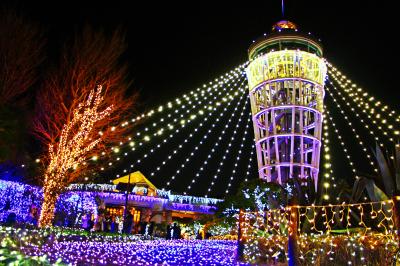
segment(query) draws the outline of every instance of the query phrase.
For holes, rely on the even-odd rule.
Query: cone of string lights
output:
[[[271,34],[267,35],[253,43],[249,49],[249,55],[250,63],[247,68],[247,72],[255,138],[259,177],[265,181],[285,184],[292,178],[300,178],[301,180],[312,179],[317,190],[321,143],[322,120],[324,92],[324,83],[326,75],[326,66],[322,56],[322,47],[319,42],[309,35],[300,32],[295,24],[289,21],[280,21],[273,26]]]

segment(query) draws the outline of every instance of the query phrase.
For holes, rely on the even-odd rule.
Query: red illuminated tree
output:
[[[39,223],[41,227],[50,225],[53,219],[55,202],[67,185],[75,181],[91,168],[91,164],[84,162],[88,158],[95,155],[100,155],[106,148],[119,143],[127,138],[125,133],[128,129],[124,120],[131,112],[137,95],[128,92],[130,83],[126,78],[128,74],[126,64],[121,64],[120,61],[126,47],[124,37],[120,30],[116,30],[111,36],[99,31],[86,27],[81,34],[77,36],[72,44],[64,47],[59,65],[56,69],[50,72],[37,96],[37,104],[33,126],[33,132],[48,150],[42,157],[45,166],[44,181],[44,202]]]

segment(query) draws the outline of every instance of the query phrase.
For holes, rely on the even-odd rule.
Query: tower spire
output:
[[[282,14],[282,18],[283,20],[285,16],[284,13],[284,0],[281,0],[281,8]]]

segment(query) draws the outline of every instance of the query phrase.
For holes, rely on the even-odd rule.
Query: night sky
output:
[[[128,47],[126,58],[130,65],[131,77],[134,81],[133,86],[140,91],[142,105],[141,111],[149,110],[209,81],[242,63],[247,59],[247,49],[253,40],[270,31],[272,24],[282,19],[281,8],[281,1],[270,1],[230,3],[224,6],[188,1],[179,4],[166,1],[158,3],[152,2],[143,5],[143,1],[63,1],[18,1],[14,6],[32,20],[40,23],[47,30],[49,59],[65,40],[87,23],[106,30],[111,30],[120,25],[127,31]],[[398,86],[396,69],[391,67],[397,56],[397,42],[392,40],[398,32],[394,5],[383,1],[286,1],[285,18],[295,22],[302,31],[311,33],[321,39],[324,47],[325,57],[343,71],[347,76],[396,110],[400,93]],[[198,169],[193,165],[185,175],[186,180],[174,186],[174,190],[181,192],[191,178],[190,173]],[[198,189],[191,194],[204,195],[211,176],[206,176],[204,182],[198,183]],[[161,188],[165,182],[163,178],[170,176],[171,172],[166,172],[152,181]],[[217,185],[215,196],[221,197],[225,186],[222,182]],[[150,170],[149,165],[140,170],[147,175]],[[159,159],[164,155],[158,154]],[[169,169],[177,168],[172,165]]]

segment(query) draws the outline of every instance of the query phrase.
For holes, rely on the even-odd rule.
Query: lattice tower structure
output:
[[[297,177],[304,181],[311,178],[317,191],[320,156],[323,113],[324,85],[327,69],[323,56],[323,51],[321,43],[311,36],[300,32],[294,23],[287,21],[281,21],[274,25],[270,34],[254,42],[249,49],[249,55],[250,63],[246,70],[248,79],[255,140],[255,147],[257,155],[259,177],[264,180],[285,185],[289,179]]]

